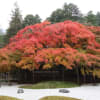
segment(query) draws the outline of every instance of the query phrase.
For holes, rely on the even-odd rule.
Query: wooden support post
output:
[[[34,71],[32,71],[33,75],[32,78],[33,76],[33,84],[35,82],[35,78],[34,74],[35,76]]]
[[[86,83],[86,77],[85,68],[84,70],[84,74],[85,72],[84,77],[84,83]]]
[[[62,81],[64,81],[64,68],[62,71]]]
[[[79,68],[77,66],[76,70],[77,78],[77,83],[80,84],[79,73]]]

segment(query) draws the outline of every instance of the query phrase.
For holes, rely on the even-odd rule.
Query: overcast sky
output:
[[[100,11],[100,0],[2,0],[0,2],[0,28],[6,29],[8,26],[10,20],[11,14],[11,12],[14,8],[14,3],[17,1],[18,4],[21,11],[21,13],[23,16],[23,17],[28,14],[34,14],[32,15],[39,14],[39,16],[43,19],[44,19],[49,16],[50,16],[51,13],[58,8],[61,8],[65,2],[68,3],[73,3],[77,5],[80,11],[84,14],[85,14],[89,11],[92,10],[95,14],[98,11]]]

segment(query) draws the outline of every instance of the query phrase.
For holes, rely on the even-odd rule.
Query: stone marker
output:
[[[18,88],[17,93],[24,93],[24,90],[23,89],[19,89]]]
[[[64,93],[69,93],[69,90],[65,89],[60,89],[59,92]]]

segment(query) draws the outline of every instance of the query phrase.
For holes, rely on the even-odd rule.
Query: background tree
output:
[[[96,15],[92,13],[94,12],[90,11],[89,11],[85,17],[87,25],[95,25],[96,26],[97,25],[96,20]]]
[[[65,3],[62,9],[58,9],[52,12],[51,16],[46,19],[54,23],[57,22],[59,22],[67,20],[80,21],[82,20],[82,15],[77,6],[71,3],[69,4]]]
[[[62,21],[64,17],[63,14],[63,10],[61,9],[57,9],[57,10],[52,12],[51,16],[46,19],[50,21],[53,23],[57,22],[61,22]]]
[[[14,4],[15,8],[12,12],[11,20],[9,24],[9,28],[7,29],[7,33],[5,37],[5,44],[9,43],[9,38],[10,38],[15,35],[16,35],[16,34],[22,27],[22,16],[19,8],[17,3]]]
[[[1,49],[4,45],[4,37],[5,35],[2,29],[0,29],[0,47]]]
[[[33,16],[32,14],[28,14],[28,16],[27,14],[23,21],[23,27],[30,25],[37,24],[35,23],[40,23],[41,21],[41,17],[40,19],[39,15],[37,15]]]
[[[100,26],[100,12],[97,12],[96,17],[96,22],[97,26]]]
[[[77,21],[82,17],[82,15],[79,10],[77,6],[78,5],[72,4],[73,3],[67,4],[65,3],[63,7],[63,11],[65,19],[66,21],[66,19],[70,20]]]

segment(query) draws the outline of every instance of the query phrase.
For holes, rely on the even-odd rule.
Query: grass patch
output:
[[[79,86],[79,85],[74,83],[68,82],[54,81],[49,81],[47,82],[43,82],[31,85],[28,85],[20,86],[20,88],[31,89],[48,89],[61,88],[70,88]]]
[[[0,96],[0,100],[20,100],[22,99],[13,98],[15,97],[4,96]]]
[[[38,100],[81,100],[79,99],[73,98],[61,96],[48,96],[44,97]]]

